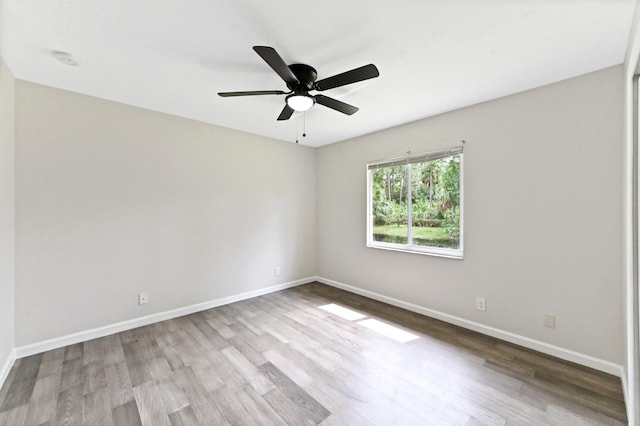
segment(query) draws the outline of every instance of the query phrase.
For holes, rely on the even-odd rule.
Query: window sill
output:
[[[463,260],[464,258],[462,250],[443,249],[439,248],[415,246],[409,246],[396,244],[375,242],[368,242],[366,247],[370,248],[401,252],[423,255],[455,259]]]

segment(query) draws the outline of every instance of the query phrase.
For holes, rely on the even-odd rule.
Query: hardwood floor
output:
[[[0,392],[0,425],[197,425],[494,425],[513,424],[530,425],[627,424],[620,380],[615,377],[317,283],[313,283],[17,360]],[[359,313],[361,318],[342,318],[353,314],[340,307]],[[396,337],[393,326],[402,331]]]

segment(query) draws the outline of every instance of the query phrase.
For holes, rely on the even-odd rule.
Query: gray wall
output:
[[[319,276],[504,331],[621,365],[623,361],[622,226],[623,66],[617,66],[605,70],[318,149],[317,156],[317,182],[318,230],[317,263]],[[466,139],[464,155],[465,259],[457,260],[366,248],[366,162],[403,155],[407,151],[418,153],[456,145]],[[543,328],[543,313],[556,314],[557,329]],[[487,312],[475,311],[475,296],[486,297]]]
[[[317,275],[617,364],[623,364],[622,245],[623,70],[620,66],[315,150],[21,81],[15,82],[16,116],[16,346],[22,346],[138,317]],[[418,153],[458,144],[465,138],[465,260],[455,260],[365,248],[366,162],[413,152]],[[544,312],[557,315],[556,330],[541,326]],[[138,291],[149,291],[151,303],[141,307],[135,302]],[[475,311],[474,300],[479,295],[487,298],[487,312]],[[274,278],[273,267],[281,266],[283,275]]]
[[[14,274],[15,241],[14,214],[15,207],[14,166],[14,149],[15,145],[14,122],[15,86],[13,77],[0,57],[0,384],[2,380],[3,367],[10,358],[14,347],[14,291],[15,287]]]
[[[16,346],[22,346],[139,317],[259,289],[315,275],[315,150],[308,148],[25,82],[16,82]],[[138,306],[136,296],[141,291],[149,292],[150,304]],[[274,277],[274,267],[281,266],[281,276]]]

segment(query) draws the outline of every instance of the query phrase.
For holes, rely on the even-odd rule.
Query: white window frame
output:
[[[371,162],[367,164],[367,247],[373,248],[420,254],[459,259],[463,259],[464,225],[464,161],[463,150],[460,146],[444,150]],[[448,157],[455,155],[460,155],[460,203],[459,207],[460,215],[460,227],[459,248],[454,249],[424,246],[412,244],[412,196],[407,196],[407,244],[402,244],[374,241],[373,236],[373,170],[381,168],[404,165],[410,167],[407,175],[407,188],[412,188],[410,168],[412,163],[431,161]]]

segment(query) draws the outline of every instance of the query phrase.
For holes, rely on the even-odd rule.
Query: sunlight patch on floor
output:
[[[357,323],[374,331],[402,343],[408,342],[420,338],[413,334],[394,326],[372,318],[366,319],[366,315],[357,312],[337,304],[332,303],[325,305],[319,306],[319,308],[338,316],[349,321],[357,321]]]
[[[366,316],[352,310],[333,303],[321,306],[319,308],[336,315],[349,321],[354,321],[362,319],[366,317]]]

